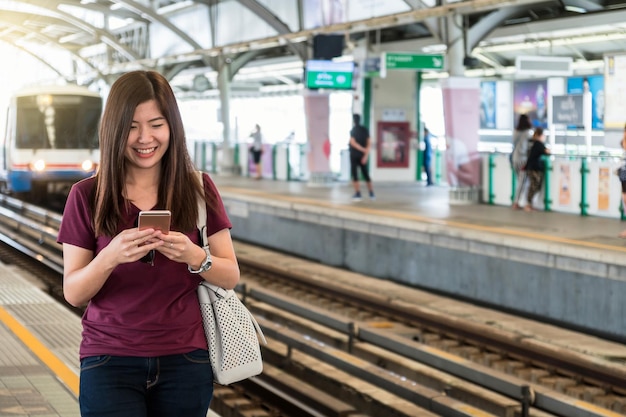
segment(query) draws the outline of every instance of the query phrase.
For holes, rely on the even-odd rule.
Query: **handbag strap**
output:
[[[208,246],[208,242],[206,222],[207,217],[206,202],[203,198],[198,198],[197,202],[198,208],[197,227],[200,233],[200,237],[202,246]],[[201,284],[210,289],[221,297],[225,297],[227,294],[227,290],[203,280]],[[204,190],[203,171],[196,171],[196,175],[198,176],[200,183]]]
[[[203,199],[199,198],[197,202],[198,206],[197,228],[199,229],[202,246],[207,246],[207,239],[208,239],[206,231],[206,217],[207,219],[206,203]],[[198,176],[200,183],[204,190],[203,171],[196,171],[196,175]]]

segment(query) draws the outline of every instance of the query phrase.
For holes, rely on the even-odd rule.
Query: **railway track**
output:
[[[437,313],[381,291],[380,287],[367,288],[337,281],[332,269],[236,242],[242,273],[241,295],[255,314],[270,342],[263,349],[265,368],[263,375],[229,387],[217,387],[212,408],[223,415],[286,416],[496,416],[511,417],[537,416],[589,417],[626,415],[626,368],[624,364],[597,360],[569,351],[535,343],[530,339],[472,322]],[[61,255],[56,239],[60,215],[2,196],[0,200],[0,234],[3,241],[24,254],[13,254],[7,262],[20,263],[43,279],[51,294],[62,299],[60,287]]]

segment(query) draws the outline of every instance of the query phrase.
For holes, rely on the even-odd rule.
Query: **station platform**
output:
[[[45,293],[38,282],[31,277],[10,266],[0,263],[0,417],[20,416],[43,417],[80,417],[78,401],[79,381],[79,346],[82,328],[79,317]],[[221,417],[216,412],[209,410],[206,417]]]
[[[450,188],[443,186],[426,187],[416,183],[377,183],[374,178],[375,200],[369,200],[362,183],[363,201],[352,202],[352,184],[339,182],[323,185],[232,176],[213,175],[233,224],[232,235],[236,239],[304,257],[331,266],[339,267],[377,278],[383,278],[483,305],[588,332],[620,342],[626,341],[626,308],[622,301],[626,295],[626,241],[618,237],[626,223],[616,219],[540,211],[526,212],[508,207],[450,201]]]
[[[343,208],[418,222],[438,224],[502,234],[513,238],[517,236],[565,243],[571,245],[626,253],[626,240],[618,238],[619,231],[626,230],[626,221],[603,217],[596,217],[541,211],[526,212],[499,205],[466,203],[449,200],[450,188],[446,186],[427,186],[416,183],[374,183],[375,199],[371,200],[368,196],[364,183],[361,184],[362,202],[352,202],[353,189],[351,183],[333,183],[326,185],[311,185],[305,182],[293,181],[276,181],[269,179],[258,180],[251,178],[236,176],[222,176],[213,174],[212,178],[219,187],[221,192],[245,194],[251,196],[268,196],[300,198],[302,202],[332,208]]]
[[[14,416],[79,417],[78,397],[78,349],[81,331],[80,318],[61,305],[41,290],[36,282],[21,274],[19,270],[0,263],[0,416]]]
[[[368,277],[380,277],[421,288],[439,288],[438,292],[452,292],[456,287],[461,298],[478,300],[486,304],[501,304],[507,309],[522,311],[525,302],[537,310],[525,313],[558,321],[568,321],[582,328],[590,328],[582,319],[596,320],[603,331],[619,340],[624,323],[623,286],[626,276],[625,243],[616,236],[626,224],[618,220],[539,212],[514,211],[509,207],[450,203],[447,187],[375,183],[376,199],[353,202],[351,185],[338,183],[327,186],[313,186],[299,182],[285,182],[213,175],[233,223],[234,238],[314,259],[330,266],[340,265],[368,276],[338,272],[332,268],[306,266],[313,273],[330,276],[346,284],[353,282],[361,288],[382,291],[380,283]],[[78,416],[78,347],[80,340],[80,319],[37,288],[37,283],[10,266],[0,264],[0,416],[20,415],[41,416]],[[394,296],[414,297],[416,303],[470,320],[501,325],[526,336],[531,335],[603,360],[624,358],[624,344],[612,344],[538,324],[526,325],[505,315],[478,308],[471,314],[468,307],[437,299],[426,301],[426,295],[393,285]],[[261,249],[238,245],[243,255],[272,259],[272,255]],[[557,309],[540,310],[537,305],[562,306],[561,317]],[[303,268],[294,260],[285,258],[281,261],[293,268]],[[538,297],[538,303],[531,305],[532,297]]]

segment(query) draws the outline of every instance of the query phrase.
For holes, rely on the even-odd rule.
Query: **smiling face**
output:
[[[163,157],[169,146],[170,134],[170,130],[167,121],[159,109],[155,100],[151,100],[138,105],[135,110],[129,134],[125,153],[127,161],[131,166],[144,169],[158,167]]]

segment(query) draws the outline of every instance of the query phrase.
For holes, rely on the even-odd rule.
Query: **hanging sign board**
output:
[[[571,126],[583,126],[583,94],[577,94],[575,95],[568,95],[552,96],[552,123],[557,124],[561,124]]]
[[[443,70],[445,62],[444,55],[442,54],[418,54],[408,53],[384,52],[381,57],[380,70],[381,77],[386,77],[386,70],[410,70],[414,71],[427,70]]]

